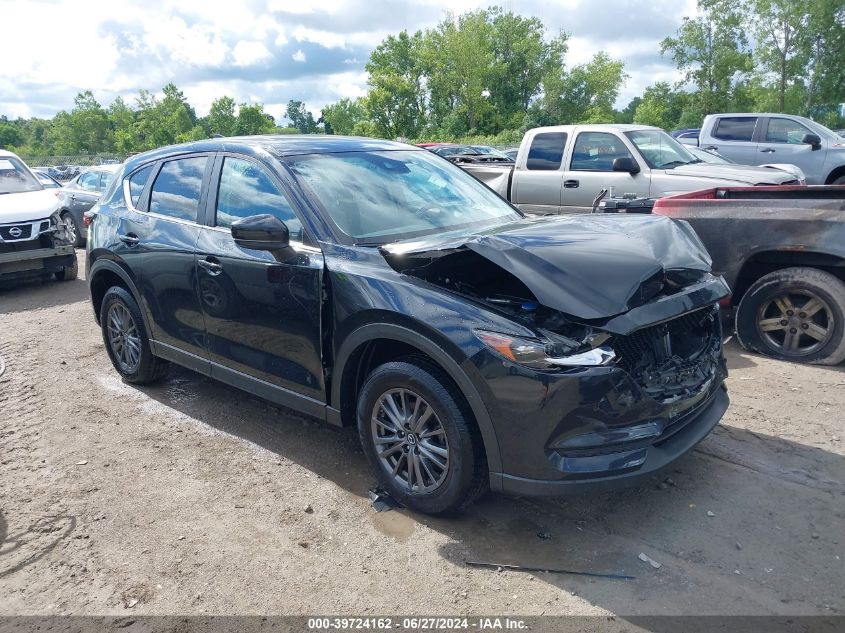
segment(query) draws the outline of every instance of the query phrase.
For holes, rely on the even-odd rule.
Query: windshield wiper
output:
[[[688,161],[675,160],[660,166],[661,169],[671,169],[676,167],[686,165],[696,161],[686,162]]]

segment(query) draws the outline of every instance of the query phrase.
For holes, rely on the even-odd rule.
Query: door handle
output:
[[[71,194],[70,196],[70,200],[74,201],[76,200],[76,196],[75,194]]]
[[[776,151],[776,150],[771,148],[767,148],[762,150],[761,149],[761,153],[775,153]]]
[[[719,147],[715,146],[711,146],[713,145],[702,148],[706,151],[717,151]]]
[[[124,235],[119,235],[118,238],[120,241],[131,247],[137,245],[140,241],[137,235],[131,233]]]
[[[580,184],[581,183],[577,180],[565,180],[563,184],[564,188],[578,188]]]
[[[200,267],[207,271],[210,275],[214,276],[218,275],[223,272],[223,267],[218,261],[210,257],[203,260],[200,260],[197,262]]]

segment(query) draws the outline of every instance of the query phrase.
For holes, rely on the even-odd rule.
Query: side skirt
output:
[[[154,355],[222,382],[273,403],[319,419],[335,426],[342,426],[340,412],[325,403],[232,369],[164,343],[151,340],[150,345]]]

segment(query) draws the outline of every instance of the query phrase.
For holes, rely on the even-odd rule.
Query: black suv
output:
[[[458,167],[425,150],[388,141],[325,136],[268,136],[216,139],[160,149],[130,158],[116,175],[100,202],[89,212],[88,275],[94,310],[111,362],[127,382],[146,383],[161,378],[169,361],[336,425],[357,425],[365,452],[382,483],[401,502],[418,511],[434,513],[462,508],[487,488],[517,494],[553,494],[651,473],[685,453],[711,431],[728,407],[717,302],[729,293],[724,281],[711,275],[709,257],[689,225],[658,216],[527,217]]]

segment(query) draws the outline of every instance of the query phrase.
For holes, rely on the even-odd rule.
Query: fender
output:
[[[412,329],[399,325],[384,323],[375,323],[361,326],[349,334],[340,346],[335,361],[334,376],[343,376],[346,365],[354,351],[367,342],[379,339],[386,339],[398,341],[419,349],[435,361],[450,377],[462,392],[472,411],[482,436],[490,473],[501,472],[502,467],[499,446],[488,410],[477,390],[458,362],[438,345]],[[330,403],[333,409],[339,410],[341,397],[341,380],[332,380]]]
[[[145,308],[138,290],[134,281],[127,271],[114,261],[110,259],[98,258],[91,265],[87,275],[89,287],[89,293],[92,297],[92,309],[93,307],[93,294],[90,288],[100,272],[106,270],[115,274],[123,281],[139,307],[144,321],[144,326],[147,332],[151,332],[149,323],[150,317]],[[95,310],[95,320],[99,324],[100,315]]]

